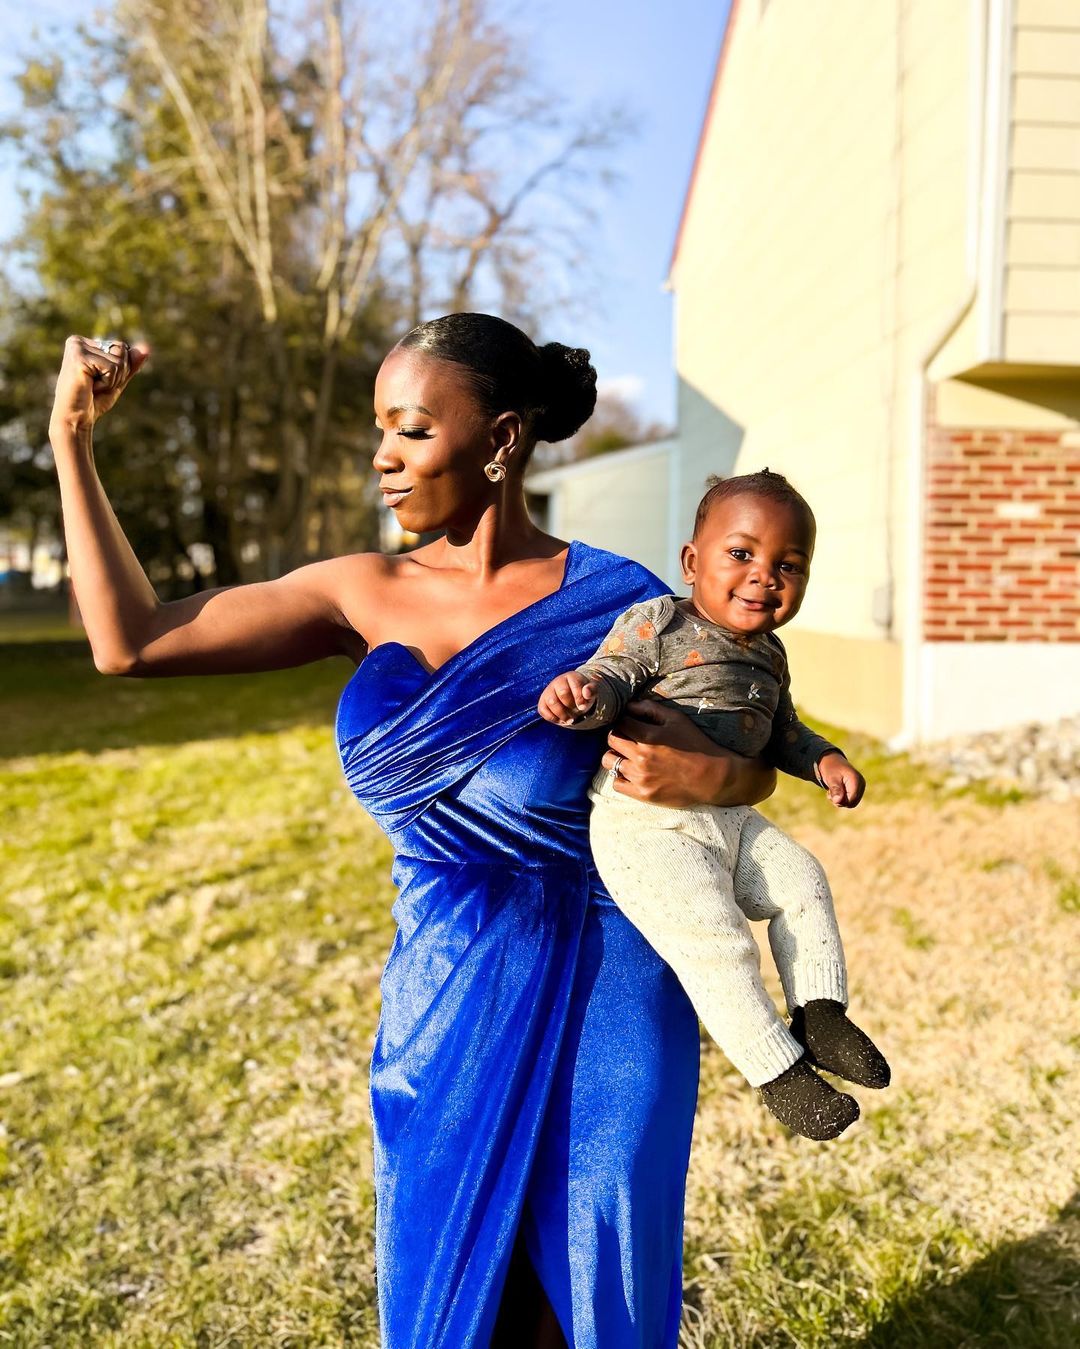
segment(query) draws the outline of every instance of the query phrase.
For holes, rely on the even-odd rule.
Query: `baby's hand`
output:
[[[830,801],[836,806],[842,808],[853,808],[858,805],[863,796],[866,786],[865,780],[859,772],[842,754],[832,752],[823,756],[818,765],[818,771],[826,789]]]
[[[596,699],[595,687],[574,670],[553,679],[541,695],[538,704],[538,712],[546,720],[558,725],[569,726],[590,710]]]

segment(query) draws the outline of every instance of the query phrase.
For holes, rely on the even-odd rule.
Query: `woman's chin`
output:
[[[425,513],[409,509],[407,502],[393,509],[393,513],[402,530],[416,535],[439,530],[440,526],[426,517]]]

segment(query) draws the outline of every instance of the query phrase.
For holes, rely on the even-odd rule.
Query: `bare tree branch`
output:
[[[311,481],[326,478],[339,354],[372,304],[398,304],[401,317],[416,323],[428,307],[467,308],[484,292],[517,316],[535,306],[535,279],[550,262],[569,269],[593,191],[620,132],[614,117],[591,115],[576,123],[537,83],[521,43],[495,17],[494,0],[400,0],[393,15],[399,59],[388,62],[384,46],[366,37],[385,28],[385,12],[371,0],[307,0],[306,23],[298,20],[295,0],[118,0],[120,29],[130,34],[179,121],[179,139],[147,172],[148,184],[195,183],[222,230],[221,246],[243,262],[255,291],[278,387],[274,415],[282,438],[276,513],[294,520],[293,549],[302,556],[308,546]],[[292,326],[300,314],[310,326],[301,342]],[[315,348],[318,358],[301,360],[296,352]]]

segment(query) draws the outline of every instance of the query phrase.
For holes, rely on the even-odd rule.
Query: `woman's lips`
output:
[[[381,490],[384,498],[384,503],[388,508],[393,508],[400,504],[411,491],[411,488],[392,489],[383,487]]]

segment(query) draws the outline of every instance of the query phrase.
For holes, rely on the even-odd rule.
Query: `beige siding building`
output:
[[[670,272],[675,297],[679,424],[672,507],[687,529],[707,473],[744,473],[766,465],[789,475],[815,508],[820,534],[810,590],[798,622],[786,632],[799,698],[806,711],[901,742],[1067,714],[1080,704],[1080,0],[734,0]]]
[[[678,585],[683,523],[677,510],[677,445],[672,439],[604,454],[531,474],[527,481],[532,515],[559,537],[577,539],[633,558],[649,568],[675,589]]]

